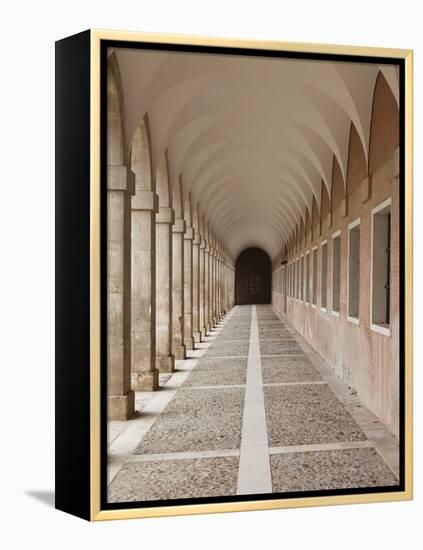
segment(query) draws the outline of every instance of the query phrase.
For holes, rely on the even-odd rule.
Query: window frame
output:
[[[374,216],[379,212],[389,206],[391,214],[390,242],[392,246],[392,197],[389,197],[376,206],[371,210],[370,231],[370,252],[371,250],[370,262],[370,330],[381,335],[389,337],[391,336],[391,322],[388,328],[373,322],[373,265],[374,233]],[[392,279],[392,275],[390,271],[390,279]],[[392,289],[390,288],[390,293]]]
[[[331,309],[330,309],[332,317],[340,318],[341,294],[341,274],[340,272],[339,283],[339,310],[335,310],[333,306],[334,298],[334,241],[339,238],[340,245],[339,258],[340,265],[338,270],[341,272],[341,241],[342,232],[340,228],[331,235],[332,243],[332,276]]]
[[[328,309],[327,304],[327,285],[328,287],[327,275],[328,269],[327,271],[328,263],[328,240],[326,239],[320,243],[321,257],[321,273],[320,296],[320,311],[326,313],[327,313]],[[323,247],[326,247],[326,285],[325,283],[326,301],[326,305],[322,306],[323,281]]]
[[[361,261],[361,217],[358,217],[348,225],[348,242],[347,257],[348,261],[347,270],[347,320],[353,324],[360,325],[360,298],[361,294],[360,290],[360,279],[361,271],[360,267]],[[359,287],[358,298],[359,302],[358,307],[358,316],[354,316],[350,315],[349,307],[350,285],[350,241],[351,231],[358,226],[360,227],[359,257]]]
[[[312,283],[311,286],[311,306],[316,309],[317,307],[317,295],[318,283],[317,285],[318,277],[317,267],[318,261],[318,246],[314,246],[311,250],[312,275],[311,278]],[[315,302],[313,302],[313,297],[315,291]],[[314,258],[314,253],[316,250],[315,261]],[[316,275],[314,280],[314,274]],[[316,283],[315,285],[314,281],[315,279]]]

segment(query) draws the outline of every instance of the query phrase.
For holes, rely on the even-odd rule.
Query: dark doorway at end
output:
[[[235,279],[235,301],[237,305],[254,304],[266,304],[271,303],[271,261],[266,252],[259,248],[251,247],[243,251],[238,257],[236,262]]]

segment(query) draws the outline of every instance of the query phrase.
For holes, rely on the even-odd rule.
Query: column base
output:
[[[186,358],[186,349],[184,344],[182,345],[178,345],[174,347],[174,356],[176,360],[185,360]]]
[[[110,396],[107,397],[107,416],[108,420],[126,420],[131,419],[135,412],[135,394],[133,390],[130,390],[126,395]]]
[[[161,373],[173,373],[175,370],[175,356],[173,355],[169,355],[171,356],[156,357],[156,367],[159,371]]]
[[[201,338],[201,332],[198,331],[193,333],[194,343],[200,343],[202,341]]]
[[[207,335],[207,331],[206,327],[202,327],[201,332],[200,330],[201,340],[204,341],[205,341],[205,339]]]
[[[193,350],[195,349],[194,342],[194,338],[192,337],[188,337],[190,338],[185,338],[184,341],[185,348],[188,350]]]
[[[136,391],[155,391],[159,389],[159,372],[156,368],[152,371],[138,372],[132,373],[132,389]]]

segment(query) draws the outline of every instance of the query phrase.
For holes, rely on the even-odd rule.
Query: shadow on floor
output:
[[[55,492],[52,490],[48,491],[48,490],[29,490],[24,493],[29,496],[35,499],[49,507],[54,507],[55,503]]]

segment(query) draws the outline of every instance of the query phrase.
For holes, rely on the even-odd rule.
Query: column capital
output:
[[[175,219],[173,207],[159,207],[158,211],[156,215],[156,223],[170,224],[170,225],[174,224]]]
[[[184,240],[193,240],[194,238],[194,228],[190,226],[187,226],[185,230],[184,236]]]
[[[172,227],[172,232],[175,233],[184,233],[185,231],[185,220],[181,218],[176,218]]]
[[[148,190],[141,190],[137,189],[132,197],[131,202],[131,209],[134,210],[151,211],[157,213],[159,204],[158,195],[154,191]]]
[[[125,166],[121,165],[119,166],[107,166],[107,189],[113,191],[128,191],[132,193],[132,188],[135,183],[135,176],[132,171]]]

